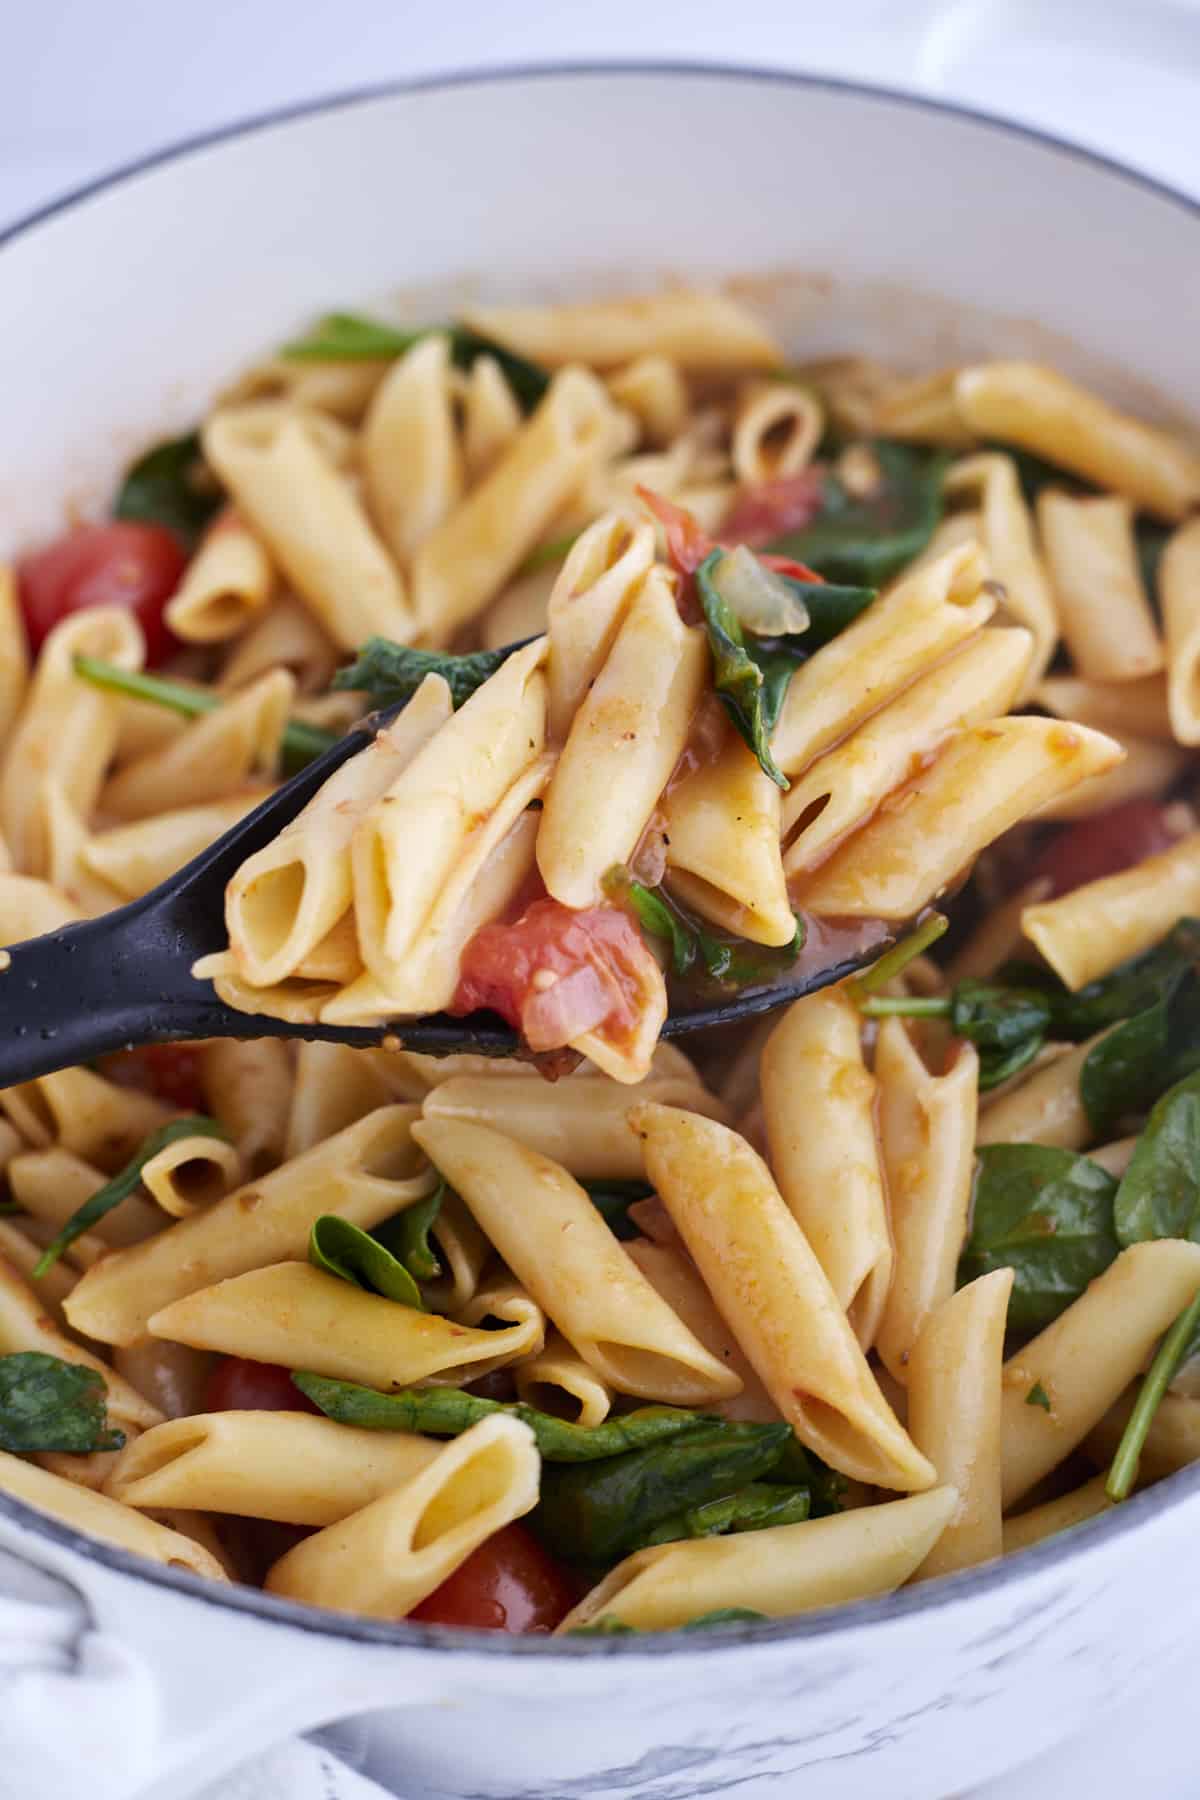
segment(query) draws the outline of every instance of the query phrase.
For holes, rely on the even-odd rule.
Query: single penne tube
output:
[[[825,917],[877,917],[906,922],[937,898],[985,847],[1013,825],[1088,778],[1115,766],[1123,754],[1118,743],[1102,734],[1054,720],[1010,716],[957,732],[930,766],[905,787],[800,886],[797,897],[805,910]]]
[[[722,293],[680,289],[649,295],[546,306],[468,308],[463,316],[476,330],[524,356],[551,367],[578,361],[597,368],[614,368],[637,357],[654,354],[668,357],[686,372],[751,372],[778,367],[783,357],[775,341],[749,310]]]
[[[497,359],[490,354],[476,356],[465,378],[461,377],[457,395],[461,418],[461,449],[468,482],[476,482],[487,474],[521,430],[522,418],[520,407]]]
[[[1051,890],[1051,882],[1046,877],[1037,877],[988,911],[960,949],[944,966],[944,974],[950,987],[964,979],[989,977],[1008,961],[1019,957],[1024,940],[1021,920],[1024,910],[1044,899]]]
[[[645,441],[656,448],[668,445],[685,430],[689,408],[687,387],[678,365],[668,356],[656,351],[644,353],[607,375],[606,384],[613,400],[637,419]]]
[[[673,578],[658,564],[644,577],[604,664],[577,710],[544,803],[537,845],[537,864],[550,896],[569,906],[582,909],[602,901],[602,879],[614,865],[627,863],[686,744],[689,727],[708,677],[710,660],[704,633],[682,622],[675,601]]]
[[[531,1430],[514,1418],[495,1416],[480,1421],[458,1438],[438,1448],[434,1460],[403,1484],[296,1546],[271,1568],[264,1583],[268,1591],[311,1604],[378,1618],[401,1619],[453,1573],[466,1558],[498,1530],[529,1512],[537,1502],[540,1462]]]
[[[170,1109],[149,1094],[111,1082],[90,1068],[72,1067],[43,1076],[0,1093],[0,1105],[30,1143],[41,1148],[54,1143],[112,1174],[124,1165],[147,1137],[171,1117]]]
[[[466,847],[468,837],[480,818],[487,818],[543,751],[545,724],[544,640],[539,640],[511,656],[423,746],[357,824],[350,846],[355,917],[364,964],[385,991],[400,986],[405,976],[404,959]]]
[[[215,684],[222,693],[238,692],[265,673],[282,666],[294,677],[298,695],[323,695],[339,661],[338,646],[316,617],[298,600],[286,594],[275,601],[227,651]],[[174,718],[161,708],[142,707],[160,720]]]
[[[7,1264],[34,1294],[44,1312],[65,1335],[69,1330],[62,1307],[63,1301],[77,1280],[77,1273],[65,1260],[59,1259],[40,1276],[35,1276],[34,1271],[42,1253],[42,1248],[16,1224],[9,1219],[0,1218],[0,1266]]]
[[[960,450],[973,449],[976,441],[960,420],[955,399],[956,368],[949,368],[924,376],[898,380],[882,390],[873,409],[871,430],[884,436]]]
[[[5,1452],[0,1452],[0,1491],[19,1500],[96,1539],[139,1554],[166,1566],[186,1569],[213,1580],[223,1581],[229,1578],[220,1562],[197,1541],[146,1517],[130,1507]]]
[[[791,478],[800,473],[812,459],[824,429],[824,414],[818,396],[810,389],[789,381],[747,382],[738,395],[731,428],[730,456],[736,481],[746,486]]]
[[[1108,1511],[1113,1505],[1106,1492],[1107,1473],[1097,1476],[1066,1494],[1005,1519],[1002,1530],[1003,1553],[1007,1555],[1029,1547]]]
[[[787,776],[794,776],[987,622],[995,609],[995,599],[983,590],[984,564],[978,547],[970,543],[948,553],[942,560],[903,577],[834,640],[818,651],[793,674],[771,745],[776,760]]]
[[[1138,1374],[1159,1339],[1200,1290],[1200,1245],[1177,1239],[1160,1239],[1130,1245],[1057,1319],[1011,1357],[1004,1367],[1003,1424],[1003,1503],[1006,1511],[1082,1443]],[[1039,1383],[1050,1401],[1049,1410],[1026,1403],[1030,1390]]]
[[[1185,1394],[1169,1392],[1163,1396],[1154,1413],[1139,1458],[1139,1481],[1157,1481],[1200,1459],[1200,1399]],[[1090,1458],[1104,1466],[1110,1463],[1121,1441],[1136,1399],[1136,1389],[1131,1389],[1110,1407],[1087,1437],[1083,1446]]]
[[[1181,746],[1115,734],[1112,739],[1122,751],[1121,761],[1109,771],[1088,779],[1039,808],[1036,816],[1040,822],[1071,822],[1104,814],[1132,799],[1162,796],[1190,766],[1190,756]]]
[[[315,1041],[298,1045],[284,1145],[284,1159],[296,1157],[380,1107],[396,1099],[419,1096],[400,1093],[386,1078],[384,1058],[371,1058],[348,1045]]]
[[[655,560],[655,537],[651,523],[628,508],[607,512],[579,536],[555,578],[549,596],[547,615],[548,731],[552,742],[564,743],[577,709],[604,664],[637,589]]]
[[[101,810],[116,820],[144,819],[184,804],[192,806],[228,798],[254,777],[273,776],[277,770],[281,742],[295,690],[294,679],[283,669],[266,673],[215,710],[196,719],[165,748],[125,764],[106,784],[100,798]]]
[[[67,795],[59,777],[52,772],[38,783],[39,830],[46,849],[45,874],[52,886],[64,893],[91,918],[122,904],[122,896],[90,868],[85,855],[89,834],[86,826]]]
[[[47,1228],[47,1242],[57,1234],[80,1206],[107,1183],[107,1175],[87,1161],[57,1144],[46,1148],[24,1151],[12,1159],[7,1170],[8,1187],[13,1199],[32,1219]],[[76,1260],[79,1252],[89,1264],[106,1251],[138,1243],[162,1230],[166,1222],[158,1208],[136,1191],[76,1240],[66,1254]]]
[[[0,562],[0,746],[4,742],[13,726],[26,693],[29,679],[29,655],[26,633],[19,604],[15,571],[10,564]]]
[[[744,1354],[678,1237],[673,1244],[657,1243],[648,1238],[637,1238],[627,1243],[624,1248],[641,1273],[703,1345],[742,1382],[741,1392],[714,1404],[710,1409],[727,1418],[763,1422],[777,1421],[780,1413]]]
[[[251,1016],[265,1015],[294,1024],[313,1025],[320,1021],[323,1008],[338,992],[337,984],[330,981],[306,980],[297,975],[269,988],[254,987],[241,974],[232,951],[226,950],[200,957],[192,966],[191,973],[195,979],[211,981],[217,997],[225,1006]]]
[[[14,944],[56,929],[62,925],[78,921],[85,915],[77,904],[47,881],[36,877],[3,871],[0,875],[0,942]]]
[[[120,1376],[104,1360],[63,1333],[48,1316],[38,1294],[11,1265],[0,1259],[0,1355],[37,1351],[91,1369],[101,1376],[107,1390],[107,1408],[113,1423],[120,1425],[127,1423],[144,1429],[161,1421],[162,1415],[127,1381]]]
[[[633,1553],[601,1580],[557,1627],[560,1635],[607,1617],[639,1630],[668,1630],[705,1614],[729,1608],[745,1608],[774,1617],[785,1617],[894,1591],[926,1560],[957,1506],[955,1490],[941,1487],[922,1494],[804,1522],[726,1536],[666,1544]]]
[[[221,799],[157,814],[89,836],[80,850],[84,865],[117,893],[118,901],[138,898],[175,873],[267,797],[270,787],[259,783]]]
[[[1165,641],[1167,672],[1167,700],[1171,730],[1179,742],[1190,746],[1200,743],[1200,521],[1191,520],[1183,524],[1166,543],[1157,573]]]
[[[420,631],[427,638],[442,644],[495,597],[529,555],[581,483],[589,467],[604,454],[615,411],[603,386],[587,369],[565,368],[553,381],[541,403],[481,481],[418,545],[411,567],[413,599]]]
[[[253,401],[264,401],[288,404],[319,415],[329,414],[334,421],[359,422],[375,389],[393,365],[390,359],[366,359],[350,361],[298,360],[281,356],[264,359],[247,370],[218,397],[221,407]]]
[[[277,584],[274,567],[263,543],[232,508],[221,512],[196,551],[165,611],[165,621],[178,638],[190,643],[223,642],[239,634],[271,601]]]
[[[797,931],[780,850],[781,792],[730,723],[725,723],[720,746],[713,756],[670,786],[661,805],[667,846],[667,880],[681,901],[723,928],[752,941],[780,948],[791,942]]]
[[[955,381],[955,400],[961,421],[982,439],[1009,442],[1131,499],[1135,504],[1168,519],[1180,518],[1200,501],[1200,455],[1171,433],[1123,413],[1051,368],[1029,362],[993,361],[961,369]]]
[[[360,1430],[300,1411],[229,1411],[168,1420],[142,1435],[118,1455],[104,1484],[107,1495],[142,1510],[181,1508],[321,1527],[332,1524],[414,1477],[438,1455],[441,1445],[413,1434]]]
[[[176,1139],[142,1165],[141,1184],[161,1209],[173,1218],[184,1218],[211,1205],[240,1184],[242,1176],[241,1158],[234,1144],[208,1135],[194,1135]]]
[[[990,577],[1004,587],[1003,612],[1008,619],[1027,628],[1033,636],[1033,653],[1026,672],[1025,695],[1030,691],[1053,659],[1060,628],[1053,591],[1038,549],[1032,518],[1024,500],[1013,458],[994,452],[980,452],[956,464],[945,476],[944,490],[949,497],[963,496],[977,501],[981,540]]]
[[[379,634],[406,643],[413,635],[414,619],[399,572],[371,525],[362,504],[312,428],[311,416],[292,408],[270,408],[259,404],[215,412],[202,432],[204,454],[228,490],[239,512],[267,545],[275,562],[336,644],[353,651],[369,636]]]
[[[32,1459],[39,1467],[71,1483],[94,1492],[102,1489],[115,1461],[117,1451],[98,1451],[84,1454],[52,1452],[36,1452]],[[135,1442],[140,1434],[136,1426],[123,1427],[127,1447]]]
[[[30,772],[52,770],[79,817],[90,816],[117,743],[119,707],[116,697],[77,676],[73,659],[80,654],[107,661],[128,672],[142,668],[145,641],[134,616],[122,607],[97,607],[76,612],[54,627],[43,645],[19,715],[6,742],[0,777],[0,829],[18,871],[38,877],[47,873],[48,853],[38,782]]]
[[[486,609],[477,622],[481,649],[496,649],[547,633],[549,620],[549,602],[559,571],[554,565],[546,565],[517,576]]]
[[[448,335],[437,331],[420,338],[394,365],[374,392],[366,412],[359,441],[365,495],[376,526],[402,568],[407,565],[417,548],[457,505],[464,487],[464,470],[455,417],[455,397]]]
[[[1038,499],[1036,516],[1053,587],[1061,630],[1078,674],[1089,681],[1122,682],[1146,678],[1164,668],[1164,652],[1140,575],[1133,533],[1133,509],[1129,500],[1113,494],[1078,497],[1047,488]]]
[[[906,1385],[911,1352],[926,1318],[954,1293],[958,1257],[966,1238],[974,1176],[978,1059],[974,1046],[961,1042],[946,1072],[936,1076],[927,1067],[901,1019],[883,1020],[876,1039],[875,1076],[878,1093],[878,1125],[894,1250],[894,1270],[875,1337],[875,1349],[894,1380]]]
[[[1076,990],[1158,943],[1180,918],[1200,914],[1200,832],[1191,831],[1169,849],[1139,861],[1123,871],[1086,884],[1056,898],[1025,907],[1021,916],[1023,932],[1069,988]]]
[[[600,1424],[611,1411],[613,1391],[589,1364],[579,1357],[560,1334],[552,1333],[539,1353],[514,1369],[518,1398],[527,1405],[567,1418],[584,1427]]]
[[[920,1579],[947,1574],[996,1558],[1002,1553],[1001,1498],[1002,1446],[1002,1374],[1006,1317],[1014,1276],[1011,1268],[993,1270],[970,1283],[927,1314],[912,1349],[907,1369],[908,1429],[914,1441],[937,1470],[939,1481],[957,1492],[957,1507],[918,1572]]]
[[[430,1235],[441,1272],[422,1287],[429,1309],[450,1316],[460,1316],[480,1291],[485,1271],[492,1256],[492,1249],[467,1208],[453,1190],[445,1189]]]
[[[520,1360],[542,1347],[536,1319],[529,1316],[494,1329],[477,1329],[373,1294],[298,1260],[259,1268],[193,1291],[152,1313],[146,1324],[153,1335],[200,1349],[273,1363],[386,1390],[433,1381],[454,1386]]]
[[[1036,1069],[1012,1088],[987,1097],[980,1109],[976,1143],[1033,1143],[1081,1151],[1089,1142],[1093,1132],[1079,1092],[1080,1071],[1091,1049],[1104,1034],[1100,1033],[1083,1044],[1071,1047]]]
[[[727,1109],[694,1077],[650,1074],[634,1093],[604,1076],[550,1086],[534,1071],[518,1072],[509,1065],[493,1075],[455,1077],[433,1089],[423,1103],[423,1117],[471,1120],[499,1131],[563,1166],[578,1180],[634,1180],[643,1177],[642,1142],[627,1120],[628,1110],[636,1097],[680,1106],[728,1121]]]
[[[292,1094],[293,1074],[287,1046],[279,1039],[244,1040],[216,1039],[205,1043],[200,1052],[201,1082],[210,1111],[227,1132],[237,1148],[249,1177],[261,1176],[282,1161]]]
[[[560,1165],[488,1127],[462,1119],[426,1117],[414,1129],[414,1136],[462,1199],[498,1253],[576,1351],[616,1391],[685,1406],[726,1398],[738,1392],[739,1382],[698,1342],[630,1261],[585,1192]],[[518,1209],[510,1204],[513,1192],[525,1193],[527,1202]]]
[[[866,1068],[861,1041],[862,1014],[843,986],[811,993],[787,1008],[766,1042],[759,1067],[771,1169],[787,1207],[800,1226],[860,1344],[869,1350],[875,1339],[892,1279],[893,1250],[876,1125],[876,1079]]]
[[[69,1297],[68,1316],[74,1329],[105,1343],[130,1344],[146,1333],[150,1317],[175,1300],[232,1276],[306,1254],[310,1226],[323,1213],[336,1213],[367,1229],[429,1194],[436,1178],[412,1143],[413,1106],[383,1107],[273,1172],[260,1177],[145,1243],[112,1254],[88,1272]]]
[[[1034,703],[1060,718],[1108,732],[1121,739],[1139,738],[1168,742],[1178,735],[1169,712],[1167,678],[1161,673],[1136,679],[1116,681],[1087,680],[1075,675],[1045,676],[1032,695]]]
[[[271,987],[292,975],[346,914],[352,899],[351,842],[360,822],[453,714],[449,689],[443,677],[430,673],[395,721],[378,733],[368,747],[338,768],[294,819],[274,839],[240,865],[226,888],[225,917],[231,947],[241,973],[255,986]]]
[[[1130,1135],[1110,1142],[1102,1146],[1091,1148],[1088,1152],[1089,1160],[1096,1163],[1119,1180],[1124,1174],[1129,1165],[1138,1141],[1137,1135]]]
[[[988,628],[977,633],[821,757],[793,783],[782,803],[782,831],[788,844],[783,867],[789,877],[818,866],[850,831],[861,825],[927,759],[935,755],[954,730],[983,723],[1008,711],[1023,686],[1034,643],[1027,630]]]
[[[482,927],[506,916],[522,892],[527,892],[533,871],[538,819],[534,806],[551,780],[555,756],[547,751],[524,770],[487,816],[466,832],[462,854],[406,950],[395,957],[372,942],[374,968],[369,967],[322,1008],[322,1023],[352,1023],[439,1011],[451,1004],[458,986],[461,960],[469,942]],[[360,947],[367,948],[366,927],[360,915],[357,920]],[[376,972],[381,966],[390,970],[384,983]]]
[[[681,1110],[650,1104],[634,1109],[634,1126],[644,1133],[647,1174],[669,1213],[718,1308],[777,1407],[801,1441],[842,1473],[903,1492],[931,1487],[936,1475],[887,1406],[846,1316],[803,1231],[785,1203],[761,1158],[734,1131]]]

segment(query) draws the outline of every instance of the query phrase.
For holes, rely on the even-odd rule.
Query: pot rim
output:
[[[928,1614],[1046,1574],[1106,1549],[1125,1533],[1192,1500],[1200,1491],[1199,1464],[1183,1469],[1089,1521],[1014,1555],[893,1593],[765,1623],[733,1625],[713,1635],[664,1633],[582,1639],[531,1637],[384,1621],[327,1611],[232,1583],[227,1587],[94,1539],[23,1502],[0,1492],[0,1516],[101,1566],[223,1609],[331,1639],[445,1655],[467,1651],[493,1658],[712,1656],[758,1645],[808,1642]],[[1118,159],[990,111],[904,89],[848,78],[725,61],[635,58],[492,65],[364,85],[268,110],[182,139],[116,167],[36,208],[0,231],[0,250],[112,187],[211,147],[301,120],[401,96],[528,81],[632,76],[663,80],[703,78],[838,94],[960,120],[991,133],[1035,144],[1052,155],[1081,163],[1173,205],[1190,221],[1200,220],[1200,200]]]

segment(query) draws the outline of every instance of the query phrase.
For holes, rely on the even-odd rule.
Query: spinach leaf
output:
[[[159,705],[185,718],[198,718],[216,710],[225,702],[226,696],[148,673],[125,670],[101,660],[77,654],[72,661],[75,672],[93,686]],[[286,773],[293,773],[321,755],[339,740],[338,735],[299,720],[291,720],[286,725],[280,741],[282,765]]]
[[[444,1179],[439,1179],[437,1186],[428,1198],[409,1207],[373,1231],[370,1235],[397,1259],[415,1282],[434,1281],[443,1271],[431,1235],[449,1189]]]
[[[1200,1066],[1200,978],[1190,965],[1154,1004],[1117,1025],[1089,1051],[1080,1073],[1080,1094],[1093,1131],[1100,1137],[1125,1115],[1148,1107],[1169,1087]]]
[[[858,617],[878,596],[878,588],[870,586],[841,585],[830,582],[815,583],[801,582],[788,577],[789,584],[803,597],[809,613],[809,627],[803,635],[804,652],[810,655],[830,642]],[[777,646],[786,640],[764,640],[759,641]]]
[[[1083,478],[1021,447],[998,441],[991,441],[984,444],[985,449],[1002,453],[1013,460],[1025,503],[1032,508],[1044,489],[1053,488],[1078,496],[1098,494],[1100,490]]]
[[[228,1134],[217,1121],[203,1115],[191,1115],[169,1121],[146,1139],[122,1170],[78,1207],[43,1253],[34,1270],[34,1279],[40,1279],[71,1244],[134,1192],[139,1184],[143,1166],[162,1150],[180,1139],[192,1136],[206,1136],[226,1139]]]
[[[1200,1330],[1200,1297],[1199,1293],[1179,1316],[1163,1339],[1147,1373],[1111,1464],[1106,1484],[1106,1494],[1114,1503],[1126,1499],[1137,1478],[1140,1456],[1154,1416],[1176,1372],[1195,1350]]]
[[[594,1563],[617,1561],[636,1545],[646,1541],[647,1533],[666,1519],[725,1496],[757,1478],[776,1463],[792,1433],[789,1425],[713,1421],[675,1439],[584,1466],[543,1468],[540,1501],[530,1521],[550,1549],[568,1559]]]
[[[1136,555],[1143,584],[1148,598],[1156,613],[1161,612],[1158,585],[1158,573],[1162,555],[1172,529],[1152,520],[1141,518],[1136,521],[1134,529]]]
[[[203,458],[198,432],[193,432],[155,446],[131,465],[111,506],[114,518],[162,525],[174,531],[188,549],[192,547],[223,504],[223,496]]]
[[[803,949],[807,927],[802,915],[796,914],[796,934],[789,944],[775,949],[703,927],[696,916],[660,887],[650,888],[632,878],[627,868],[620,864],[607,872],[602,883],[605,892],[616,904],[625,904],[632,910],[643,931],[670,944],[673,971],[678,977],[696,973],[699,967],[715,981],[733,987],[768,984],[789,968]]]
[[[18,1352],[0,1356],[0,1449],[15,1454],[51,1451],[79,1454],[120,1449],[125,1443],[124,1433],[106,1427],[107,1390],[100,1372],[41,1352]]]
[[[650,1197],[654,1191],[650,1185],[640,1180],[627,1180],[611,1179],[586,1181],[582,1183],[594,1205],[618,1239],[627,1240],[637,1237],[639,1233],[628,1217],[628,1209],[631,1204]]]
[[[1032,1385],[1025,1397],[1025,1404],[1031,1406],[1037,1406],[1048,1413],[1052,1411],[1051,1402],[1047,1391],[1039,1380]]]
[[[313,1266],[351,1284],[417,1310],[424,1310],[421,1295],[412,1274],[379,1240],[339,1214],[325,1214],[313,1222],[309,1238],[308,1257]]]
[[[1032,1061],[1044,1043],[1053,1008],[1048,997],[1038,989],[1010,987],[974,979],[965,979],[947,996],[923,997],[916,996],[867,998],[860,1003],[865,1016],[926,1016],[947,1018],[955,1035],[969,1039],[980,1052],[978,1086],[982,1092],[994,1087]]]
[[[306,336],[283,345],[279,355],[287,359],[303,361],[388,360],[403,355],[424,337],[438,331],[448,334],[452,360],[458,368],[468,368],[484,353],[496,359],[521,408],[528,413],[539,403],[549,384],[549,375],[534,363],[464,325],[429,325],[413,329],[402,329],[352,313],[336,312],[323,316]]]
[[[732,1624],[755,1622],[767,1622],[769,1616],[753,1609],[733,1607],[716,1609],[693,1618],[678,1628],[682,1632],[709,1630]],[[591,1624],[574,1628],[566,1636],[609,1636],[640,1635],[640,1629],[626,1624],[614,1615],[603,1615]]]
[[[811,1496],[807,1488],[752,1483],[734,1493],[671,1515],[650,1530],[629,1548],[636,1549],[691,1538],[700,1538],[751,1531],[808,1520],[811,1510]]]
[[[541,1456],[548,1461],[575,1463],[604,1459],[648,1445],[654,1445],[724,1423],[707,1415],[665,1406],[644,1407],[606,1420],[594,1427],[582,1427],[519,1403],[496,1402],[466,1391],[448,1388],[410,1389],[391,1394],[306,1372],[293,1373],[292,1382],[327,1415],[337,1421],[367,1429],[400,1431],[444,1437],[455,1437],[483,1418],[499,1413],[520,1419],[533,1429]]]
[[[870,442],[880,467],[881,479],[876,492],[861,498],[853,496],[835,475],[827,476],[823,509],[808,525],[768,545],[769,551],[801,561],[833,581],[878,588],[912,561],[926,547],[943,513],[942,483],[949,455],[879,438]]]
[[[998,1268],[1011,1267],[1015,1275],[1007,1322],[1014,1331],[1036,1331],[1053,1321],[1116,1257],[1119,1247],[1113,1228],[1113,1201],[1117,1185],[1115,1179],[1096,1163],[1065,1149],[1027,1144],[997,1144],[979,1147],[971,1231],[959,1265],[959,1285]]]
[[[399,645],[378,636],[369,638],[360,649],[354,663],[337,671],[331,683],[332,690],[366,690],[376,707],[387,707],[409,700],[429,673],[441,675],[449,686],[452,704],[456,710],[498,669],[518,645],[460,655]]]
[[[774,640],[771,651],[754,651],[736,615],[718,591],[713,576],[725,553],[714,549],[696,571],[697,590],[706,625],[713,666],[714,688],[739,734],[754,753],[764,772],[785,791],[791,785],[771,756],[770,740],[781,710],[792,673],[806,656],[801,637]]]
[[[777,1463],[762,1478],[766,1483],[805,1488],[810,1496],[810,1517],[817,1518],[841,1512],[847,1487],[846,1478],[823,1462],[815,1453],[805,1447],[794,1437],[787,1443]]]
[[[1146,1240],[1168,1237],[1200,1242],[1200,1074],[1194,1074],[1177,1083],[1158,1099],[1151,1111],[1118,1188],[1114,1204],[1114,1224],[1117,1238],[1122,1247]]]
[[[1078,1041],[1146,1009],[1162,998],[1188,969],[1200,963],[1200,920],[1183,918],[1152,948],[1126,961],[1108,974],[1071,993],[1049,971],[1043,971],[1041,981],[1034,981],[1050,998],[1054,1035]]]

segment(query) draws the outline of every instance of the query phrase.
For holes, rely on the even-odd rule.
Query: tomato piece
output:
[[[148,1092],[185,1113],[203,1113],[208,1101],[201,1076],[201,1051],[195,1045],[165,1043],[139,1046],[115,1053],[104,1061],[103,1073],[116,1084]]]
[[[724,529],[721,540],[712,539],[689,511],[642,485],[635,488],[638,496],[664,527],[669,560],[680,578],[680,606],[690,606],[694,598],[694,573],[713,550],[734,548],[740,540]],[[764,566],[791,579],[807,582],[821,582],[825,578],[805,565],[785,557],[763,554],[758,558]]]
[[[1048,879],[1051,884],[1050,898],[1060,896],[1078,887],[1119,872],[1170,847],[1181,834],[1169,825],[1170,805],[1152,798],[1135,798],[1062,829],[1036,859],[1028,880]]]
[[[527,1634],[552,1632],[571,1609],[578,1596],[572,1579],[523,1526],[512,1524],[502,1528],[475,1550],[446,1581],[408,1614],[410,1621]]]
[[[809,468],[795,476],[768,481],[743,489],[722,523],[722,540],[755,548],[806,527],[821,511],[824,503],[824,478],[821,469]]]
[[[289,1371],[282,1366],[234,1357],[222,1357],[210,1374],[204,1388],[204,1410],[214,1412],[226,1410],[281,1410],[319,1413],[320,1409],[292,1383]]]
[[[461,962],[459,983],[448,1011],[459,1016],[481,1008],[494,1010],[520,1031],[533,1051],[554,1050],[589,1031],[601,1029],[611,1038],[631,1035],[636,1028],[647,988],[648,964],[658,970],[635,924],[621,908],[605,905],[576,911],[551,898],[535,900],[514,923],[490,923],[480,928],[466,946]]]
[[[133,612],[145,634],[147,666],[156,666],[177,644],[163,619],[165,604],[177,588],[187,559],[175,535],[163,526],[131,521],[116,521],[109,524],[80,525],[41,550],[21,558],[17,564],[18,593],[31,653],[36,654],[53,628],[76,611],[99,606],[123,607]]]

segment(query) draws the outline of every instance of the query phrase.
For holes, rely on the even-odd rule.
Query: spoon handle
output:
[[[218,1001],[210,985],[192,979],[189,968],[198,949],[180,930],[171,909],[155,903],[160,896],[150,895],[102,917],[68,926],[9,947],[0,980],[0,1087],[12,1085],[134,1044],[211,1036],[262,1036],[263,1021],[231,1012]]]

